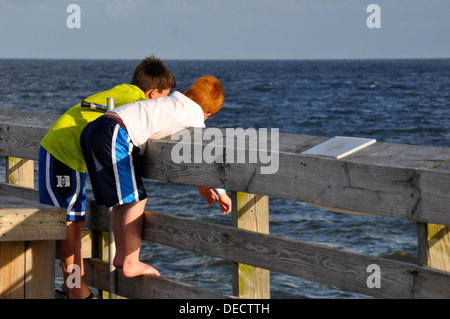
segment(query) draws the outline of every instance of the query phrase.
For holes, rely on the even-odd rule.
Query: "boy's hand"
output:
[[[232,203],[231,199],[227,194],[226,192],[219,194],[219,202],[222,213],[224,215],[231,213],[232,207]]]
[[[196,186],[201,196],[205,198],[207,202],[207,206],[210,206],[214,204],[214,202],[218,201],[219,203],[222,214],[225,215],[230,213],[232,209],[232,203],[231,198],[226,194],[228,193],[224,192],[219,195],[215,193],[213,188],[202,186]]]
[[[207,206],[210,206],[214,204],[214,202],[219,201],[219,196],[214,192],[212,188],[203,186],[196,186],[201,196],[205,198],[207,202]]]

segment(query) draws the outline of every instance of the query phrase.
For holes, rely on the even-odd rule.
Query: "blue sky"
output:
[[[450,58],[450,0],[444,0],[259,0],[33,0],[0,0],[0,58],[45,58],[140,59],[152,53],[163,59],[350,59],[395,58]],[[381,28],[369,29],[365,21],[371,13],[366,12],[367,5],[374,3],[380,6]],[[66,22],[71,13],[66,12],[68,5],[73,3],[80,6],[81,28],[68,28]]]

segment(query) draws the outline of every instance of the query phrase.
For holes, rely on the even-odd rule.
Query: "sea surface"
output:
[[[337,135],[375,138],[382,142],[450,147],[450,59],[425,60],[219,60],[170,60],[165,62],[175,76],[178,90],[182,92],[199,76],[210,74],[220,79],[226,89],[226,98],[223,110],[206,122],[209,127],[278,128],[283,132],[332,137]],[[0,60],[0,108],[60,114],[91,94],[108,89],[117,84],[129,83],[134,69],[139,61],[119,60]],[[300,202],[270,198],[270,233],[365,254],[416,263],[417,255],[416,223],[396,219],[340,214],[319,209]],[[149,243],[143,243],[141,258],[156,267],[163,276],[231,294],[231,263],[222,260]],[[231,225],[230,216],[222,216],[217,205],[208,209],[194,187],[146,180],[149,197],[147,209],[227,225]],[[365,296],[297,278],[271,272],[271,298],[365,298]],[[0,161],[0,179],[4,180],[4,161]]]

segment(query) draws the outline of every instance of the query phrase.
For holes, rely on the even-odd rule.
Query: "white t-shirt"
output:
[[[203,110],[199,105],[178,91],[174,91],[171,95],[162,98],[149,100],[143,100],[121,106],[109,111],[117,113],[119,115],[126,127],[129,135],[133,144],[140,148],[140,154],[144,153],[148,139],[160,139],[169,136],[174,133],[188,127],[205,127]]]

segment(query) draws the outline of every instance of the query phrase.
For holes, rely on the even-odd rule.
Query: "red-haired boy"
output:
[[[142,237],[143,215],[147,199],[147,195],[140,176],[136,174],[134,163],[136,157],[144,153],[148,139],[157,139],[166,137],[186,127],[204,127],[205,120],[222,109],[224,98],[224,90],[222,84],[213,76],[203,76],[193,83],[191,87],[183,94],[177,91],[173,92],[170,96],[154,100],[140,101],[122,106],[110,111],[95,121],[87,125],[80,136],[80,143],[87,166],[96,202],[112,208],[112,220],[116,246],[116,255],[112,264],[117,268],[122,268],[124,277],[133,277],[145,274],[159,275],[158,271],[150,265],[140,262],[139,254]],[[231,212],[231,200],[224,192],[219,195],[214,194],[214,189],[203,187],[197,187],[200,193],[211,205],[214,201],[219,200],[222,213],[227,214]]]

